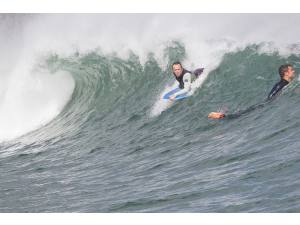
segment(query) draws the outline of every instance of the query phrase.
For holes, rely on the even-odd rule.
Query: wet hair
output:
[[[183,67],[181,63],[181,62],[177,61],[172,64],[172,69],[174,65],[180,65],[182,69]]]
[[[293,67],[292,66],[291,64],[284,64],[280,66],[278,70],[280,77],[283,78],[284,74],[287,72],[289,67]]]

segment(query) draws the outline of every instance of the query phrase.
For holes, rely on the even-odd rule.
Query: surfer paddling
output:
[[[194,80],[203,72],[204,68],[199,68],[192,72],[183,68],[182,64],[179,62],[174,62],[172,65],[172,71],[175,78],[178,81],[180,90],[176,92],[169,97],[170,100],[175,100],[176,96],[182,95],[188,93],[191,89],[191,85]]]
[[[226,114],[223,112],[212,112],[208,114],[208,118],[214,119],[231,118],[235,118],[240,116],[251,111],[252,111],[257,108],[262,107],[267,103],[275,99],[286,85],[287,85],[294,79],[295,75],[295,71],[292,65],[290,64],[285,64],[280,66],[278,70],[280,77],[280,81],[275,84],[271,90],[266,100],[265,100],[261,103],[251,106],[248,108],[244,110],[242,110],[232,114]]]

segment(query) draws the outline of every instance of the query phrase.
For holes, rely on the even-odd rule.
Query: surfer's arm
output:
[[[211,112],[210,114],[209,112],[208,118],[215,119],[221,119],[225,117],[225,114],[220,112]]]
[[[184,88],[181,90],[173,94],[173,95],[171,96],[175,98],[176,96],[188,93],[191,89],[191,84],[192,78],[191,80],[191,75],[192,74],[188,73],[184,75],[183,80],[184,84]]]

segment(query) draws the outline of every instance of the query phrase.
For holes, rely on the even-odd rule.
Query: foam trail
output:
[[[150,117],[154,117],[159,115],[164,111],[171,107],[174,103],[174,102],[167,100],[166,100],[162,98],[164,94],[170,91],[179,85],[176,84],[178,83],[175,83],[171,86],[169,86],[167,85],[162,92],[161,92],[153,106],[150,112]]]

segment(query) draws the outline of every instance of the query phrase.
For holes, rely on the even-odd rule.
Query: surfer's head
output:
[[[290,64],[285,64],[280,66],[278,71],[281,78],[287,80],[287,81],[291,81],[294,77],[295,75],[295,71],[292,65]]]
[[[178,77],[182,74],[183,70],[183,68],[180,62],[176,61],[178,62],[174,62],[172,65],[172,70],[174,75]]]

